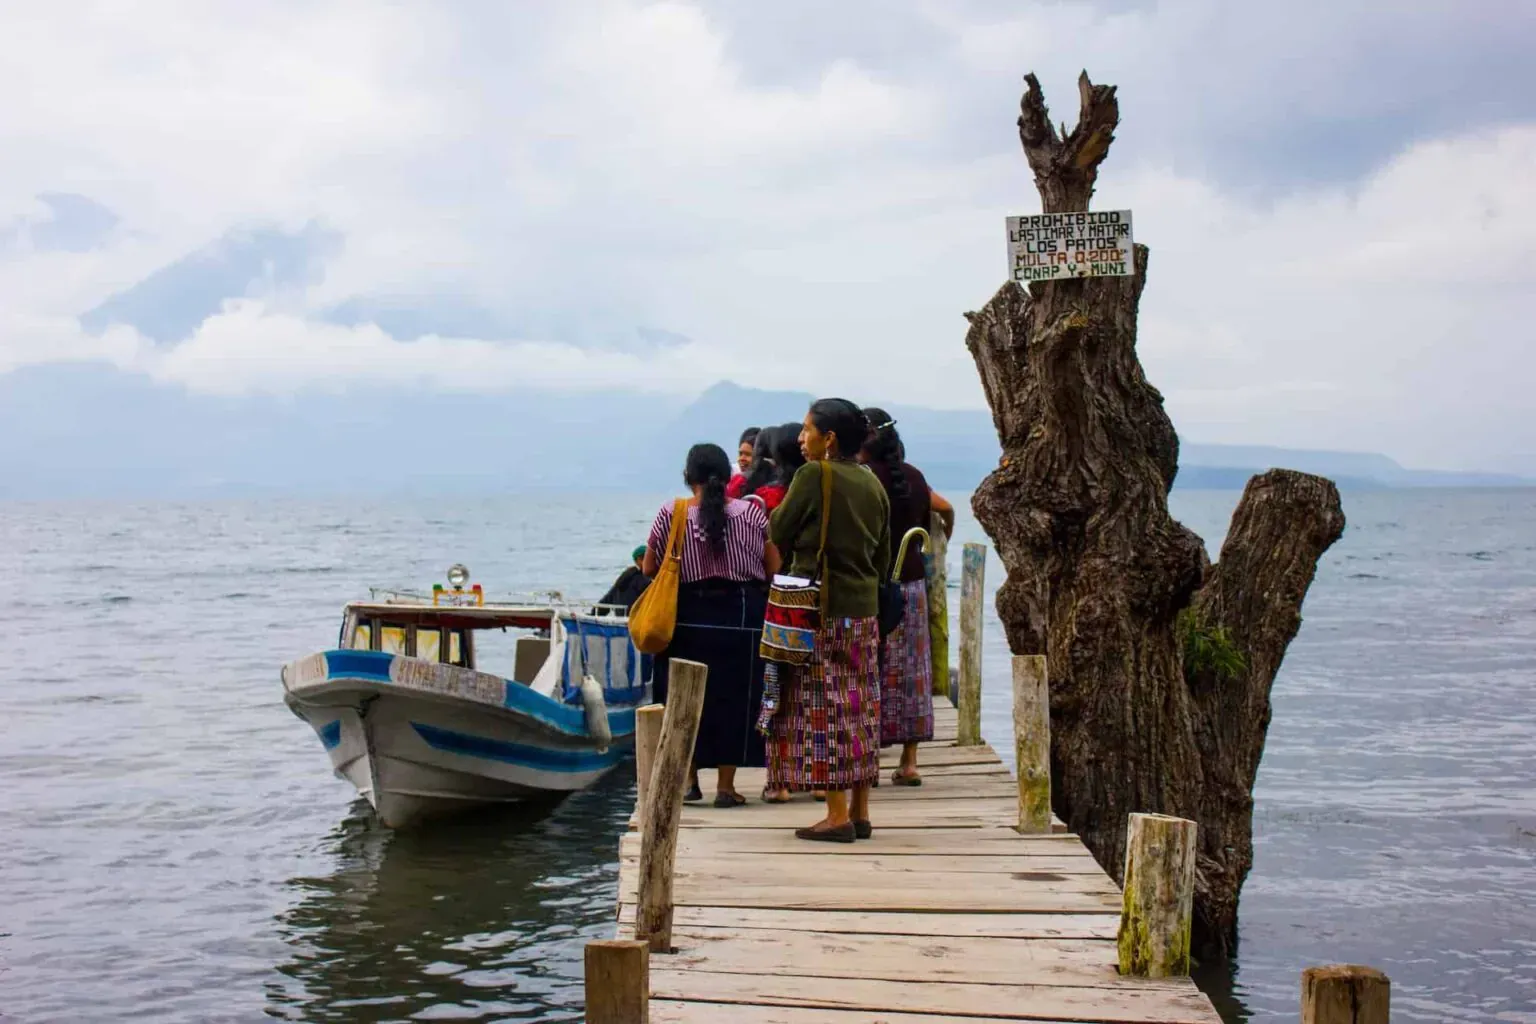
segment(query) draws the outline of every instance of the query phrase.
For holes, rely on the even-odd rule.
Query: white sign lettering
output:
[[[1134,271],[1132,224],[1131,210],[1043,214],[1006,218],[1011,277],[1020,282],[1106,276],[1131,276]]]

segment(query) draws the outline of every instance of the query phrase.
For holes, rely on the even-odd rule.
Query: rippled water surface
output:
[[[379,583],[429,583],[459,559],[492,588],[601,593],[644,532],[657,503],[646,497],[539,496],[441,502],[252,501],[204,504],[0,504],[0,900],[0,1017],[21,1021],[580,1020],[580,947],[611,930],[617,833],[633,796],[629,768],[560,806],[475,817],[427,832],[394,834],[375,827],[346,784],[333,778],[314,734],[282,707],[277,665],[333,642],[341,605]],[[1326,558],[1305,610],[1306,621],[1276,685],[1274,720],[1257,790],[1257,862],[1244,896],[1240,960],[1201,979],[1232,1020],[1294,1020],[1300,968],[1321,961],[1371,962],[1394,978],[1394,1020],[1536,1022],[1536,492],[1512,492],[1380,492],[1346,495],[1349,532]],[[1007,750],[1006,650],[996,622],[988,624],[986,733]],[[1217,545],[1236,493],[1175,493],[1175,513]]]

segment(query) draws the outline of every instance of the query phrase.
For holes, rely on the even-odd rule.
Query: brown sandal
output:
[[[892,785],[901,786],[917,787],[922,785],[923,781],[921,776],[916,774],[905,774],[901,768],[897,768],[892,774],[891,779]]]

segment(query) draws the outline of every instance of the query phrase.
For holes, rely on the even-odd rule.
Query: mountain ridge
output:
[[[1328,476],[1344,487],[1473,487],[1534,486],[1536,482],[1508,474],[1474,471],[1410,469],[1381,453],[1196,442],[1181,438],[1180,469],[1175,487],[1241,488],[1252,475],[1273,468],[1288,468]],[[911,458],[937,486],[956,486],[957,479],[969,479],[968,490],[995,468],[1001,454],[989,410],[947,410],[880,402],[895,419]],[[707,389],[677,417],[679,421],[719,420],[720,411],[795,410],[784,418],[798,420],[815,396],[802,392],[761,390],[723,380]],[[743,427],[754,421],[738,415]],[[724,437],[723,421],[714,431]]]
[[[758,390],[723,380],[686,402],[618,389],[585,392],[523,391],[500,394],[446,394],[401,387],[234,398],[199,395],[100,363],[34,365],[0,375],[0,498],[191,498],[282,494],[375,495],[429,492],[446,496],[534,490],[673,490],[679,487],[684,456],[691,443],[711,439],[729,451],[745,426],[799,421],[813,397],[807,392]],[[1525,486],[1533,483],[1506,475],[1408,470],[1383,454],[1186,443],[1176,487],[1238,489],[1255,473],[1277,465],[1328,475],[1345,487]],[[881,403],[896,417],[912,459],[938,488],[968,492],[997,465],[999,450],[989,413]]]

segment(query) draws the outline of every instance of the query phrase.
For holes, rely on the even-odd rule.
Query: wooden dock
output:
[[[794,838],[792,828],[817,821],[823,807],[803,795],[782,806],[760,803],[763,770],[740,770],[736,787],[750,798],[744,807],[688,806],[682,809],[673,879],[672,953],[649,957],[649,1020],[655,1024],[930,1024],[986,1020],[1221,1024],[1214,1007],[1187,977],[1139,978],[1119,973],[1116,935],[1122,910],[1122,893],[1074,834],[1019,835],[1019,786],[990,745],[956,747],[957,712],[939,700],[936,737],[920,751],[923,787],[894,787],[887,782],[899,752],[887,750],[882,758],[885,782],[872,796],[873,839],[849,845],[808,843]],[[634,937],[642,835],[633,826],[621,841],[619,937]],[[713,772],[703,772],[701,786],[713,798]]]

